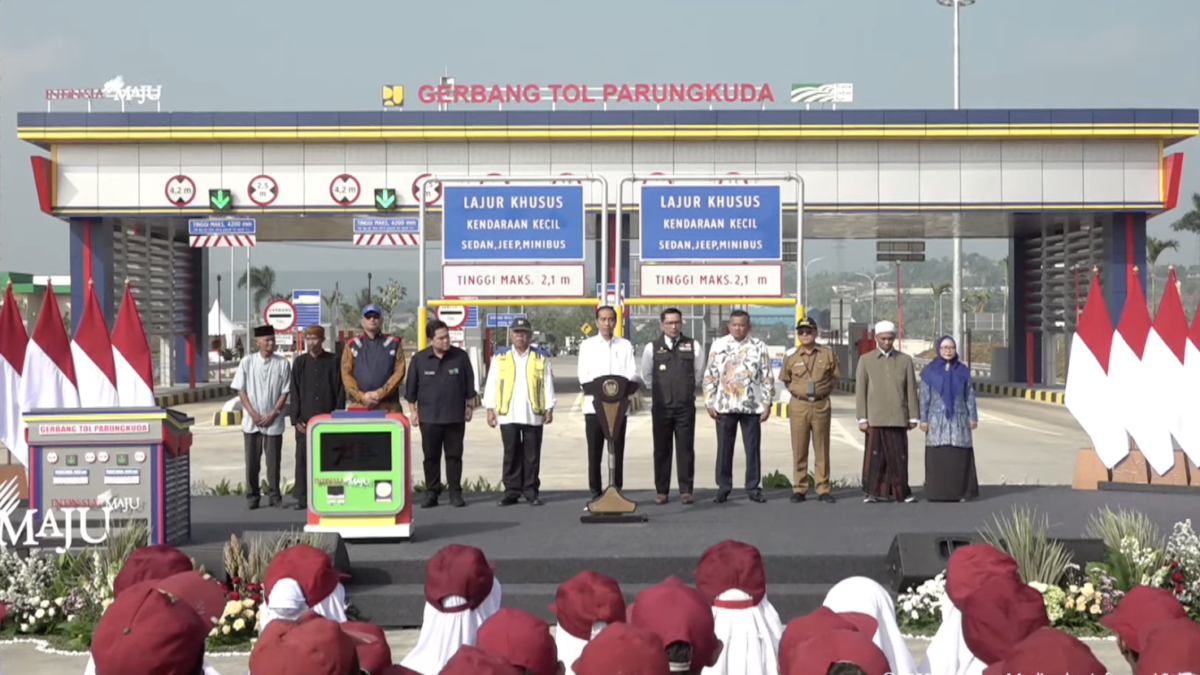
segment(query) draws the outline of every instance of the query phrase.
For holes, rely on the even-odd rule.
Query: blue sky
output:
[[[207,1],[199,4],[132,0],[57,0],[53,2],[6,2],[0,9],[0,269],[47,273],[67,273],[67,227],[37,210],[28,157],[36,149],[15,139],[16,112],[45,110],[45,88],[97,86],[120,73],[130,84],[163,84],[163,110],[377,110],[380,84],[432,82],[447,69],[462,82],[591,82],[731,81],[770,82],[779,97],[791,81],[855,83],[855,108],[951,108],[951,11],[932,0],[739,0],[609,0],[603,3],[521,0],[502,2],[446,0],[430,3],[372,0],[348,0],[335,4],[305,0]],[[1200,107],[1200,72],[1194,46],[1200,39],[1200,3],[1196,0],[983,0],[962,10],[963,108]],[[357,268],[354,250],[323,252],[319,247],[275,245],[258,248],[255,261],[303,269],[319,257],[335,269]],[[1195,263],[1199,258],[1196,238],[1171,235],[1169,225],[1182,211],[1152,219],[1151,236],[1180,238],[1181,252],[1164,255],[1163,262]],[[1187,153],[1182,195],[1200,191],[1200,141],[1192,140],[1173,149]],[[841,256],[851,268],[870,264],[872,244],[848,244]],[[967,249],[1003,256],[999,242],[970,242]],[[831,242],[810,247],[810,257],[832,252]],[[932,255],[946,254],[948,243],[929,247]]]

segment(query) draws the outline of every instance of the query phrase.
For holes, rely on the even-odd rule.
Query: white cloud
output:
[[[77,61],[80,49],[75,41],[59,36],[54,36],[38,42],[9,48],[4,51],[2,58],[2,76],[5,87],[20,87],[30,83],[49,84],[50,76],[59,75]]]

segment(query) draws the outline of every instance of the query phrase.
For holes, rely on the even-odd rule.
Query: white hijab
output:
[[[555,641],[557,649],[558,659],[565,667],[565,675],[575,675],[572,667],[575,661],[580,658],[582,651],[589,641],[575,637],[559,625],[555,626]],[[595,638],[608,624],[600,620],[592,625],[590,638]]]
[[[477,609],[454,612],[444,612],[439,608],[427,602],[425,606],[421,630],[417,644],[400,665],[425,675],[437,675],[461,645],[475,645],[478,627],[501,608],[502,589],[498,580],[494,579],[492,590]],[[467,602],[465,598],[458,596],[450,596],[441,603],[447,609],[465,606]]]
[[[942,623],[928,647],[920,667],[920,672],[925,675],[982,675],[986,665],[974,656],[965,643],[962,630],[962,615],[947,597],[944,601]]]
[[[299,585],[294,579],[284,578],[276,582],[267,598],[267,602],[262,608],[257,629],[260,635],[267,625],[275,619],[295,620],[310,609]],[[312,607],[312,611],[325,618],[342,623],[348,621],[345,612],[345,590],[343,585],[339,583],[331,594]]]
[[[777,612],[765,596],[755,607],[737,609],[713,606],[715,633],[724,646],[716,665],[703,669],[703,675],[779,675],[778,648],[783,628]],[[717,601],[739,602],[752,600],[751,596],[743,591],[734,589],[719,594]]]
[[[829,591],[823,604],[834,612],[856,612],[874,617],[879,625],[873,641],[886,655],[893,675],[918,675],[918,671],[896,621],[894,603],[887,591],[879,583],[864,577],[850,577],[838,583]]]

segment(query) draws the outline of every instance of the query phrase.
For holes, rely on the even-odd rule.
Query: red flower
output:
[[[239,577],[234,577],[233,579],[233,583],[236,584],[241,584],[243,580]]]
[[[1178,594],[1182,594],[1184,591],[1184,586],[1181,584],[1176,584],[1175,588],[1175,592],[1178,596]]]
[[[1174,572],[1172,575],[1172,580],[1176,582],[1182,582],[1184,578],[1182,573],[1178,572]]]
[[[261,596],[257,593],[255,593],[250,596],[251,600],[255,602],[256,603],[260,602],[260,600]]]
[[[1177,561],[1171,561],[1169,565],[1172,569],[1179,567],[1179,562]]]
[[[239,600],[241,599],[240,594],[236,591],[232,591],[234,592],[229,593],[228,599],[231,600]]]

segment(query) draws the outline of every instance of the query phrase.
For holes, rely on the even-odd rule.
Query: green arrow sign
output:
[[[375,202],[378,209],[386,211],[393,210],[397,203],[397,195],[395,190],[385,188],[375,189]]]
[[[219,211],[227,210],[232,204],[232,196],[227,189],[213,189],[209,191],[210,199],[210,204],[214,210]]]

